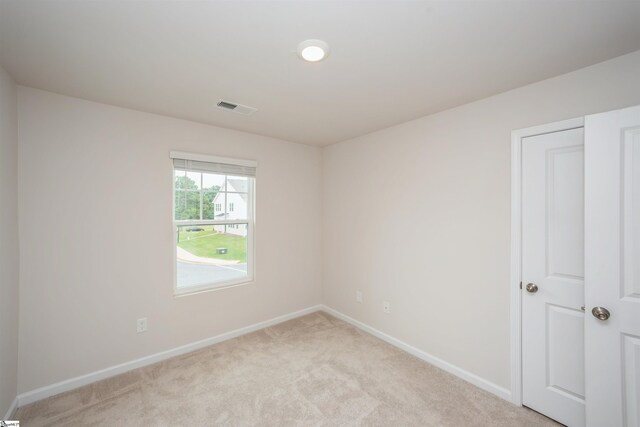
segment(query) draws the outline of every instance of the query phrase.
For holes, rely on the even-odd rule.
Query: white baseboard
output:
[[[311,307],[280,316],[235,330],[148,356],[97,371],[19,394],[10,409],[11,414],[16,406],[20,407],[57,394],[61,393],[138,368],[193,351],[224,341],[262,329],[289,320],[320,310],[322,305],[317,305]]]
[[[456,366],[410,345],[346,315],[325,305],[321,305],[321,310],[326,312],[346,322],[387,342],[392,345],[401,349],[429,363],[454,375],[482,389],[510,402],[512,401],[510,391],[481,377]]]
[[[16,397],[8,409],[3,419],[4,420],[13,420],[12,416],[18,406],[18,397]]]
[[[97,371],[19,394],[13,402],[4,419],[10,419],[16,408],[101,380],[193,351],[246,334],[317,311],[322,310],[411,354],[505,400],[511,401],[511,392],[489,381],[401,341],[325,305],[318,305],[267,320],[212,337],[178,347]]]

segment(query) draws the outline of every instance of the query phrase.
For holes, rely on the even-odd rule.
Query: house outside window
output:
[[[245,283],[253,280],[253,238],[256,162],[177,152],[171,152],[174,174],[174,220],[176,272],[174,290],[176,294],[184,294]]]

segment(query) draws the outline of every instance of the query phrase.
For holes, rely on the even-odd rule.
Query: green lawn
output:
[[[202,231],[197,231],[187,232],[185,228],[178,228],[178,246],[196,256],[217,259],[232,260],[236,260],[242,263],[246,262],[246,238],[244,237],[231,234],[225,234],[214,232],[212,226],[201,226],[206,230]],[[216,254],[216,248],[227,248],[227,254]]]

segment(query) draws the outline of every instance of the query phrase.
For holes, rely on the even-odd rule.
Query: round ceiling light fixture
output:
[[[328,55],[329,51],[329,47],[327,43],[321,40],[313,39],[302,41],[298,46],[297,53],[304,60],[310,62],[318,62],[324,59]]]

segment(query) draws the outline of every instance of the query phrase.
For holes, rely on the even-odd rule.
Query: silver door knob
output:
[[[592,312],[593,316],[602,321],[605,321],[610,318],[610,313],[606,308],[600,307],[593,307]]]
[[[536,284],[532,283],[528,283],[526,286],[526,288],[527,292],[531,293],[535,293],[538,291],[538,287]]]

